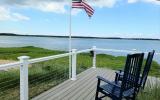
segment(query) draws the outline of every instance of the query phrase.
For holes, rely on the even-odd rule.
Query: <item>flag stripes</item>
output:
[[[89,17],[91,17],[94,13],[94,9],[89,5],[83,1],[81,0],[73,0],[72,3],[72,8],[83,8],[85,10]]]
[[[94,9],[86,3],[84,2],[82,2],[82,4],[87,12],[88,14],[93,15],[94,11]]]
[[[72,8],[84,8],[84,6],[80,3],[82,2],[77,1],[79,2],[73,1],[72,4]]]

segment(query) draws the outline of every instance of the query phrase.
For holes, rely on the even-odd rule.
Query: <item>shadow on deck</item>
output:
[[[47,91],[32,99],[33,100],[94,100],[95,95],[96,91],[97,80],[96,76],[98,75],[102,76],[107,79],[110,80],[114,80],[115,75],[114,70],[100,68],[96,68],[96,69],[91,68],[77,75],[77,80],[74,81],[70,80],[70,79],[51,89]]]

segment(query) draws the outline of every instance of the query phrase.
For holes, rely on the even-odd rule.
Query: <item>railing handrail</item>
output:
[[[72,51],[71,53],[66,53],[54,55],[45,57],[31,59],[29,60],[28,61],[29,64],[40,62],[51,60],[64,57],[72,55]],[[5,64],[1,64],[0,66],[0,70],[6,68],[11,68],[16,67],[22,64],[21,62],[17,61],[17,62]],[[85,52],[88,52],[92,50],[93,49],[84,49],[86,50],[81,50],[76,52],[77,54]]]
[[[156,55],[160,55],[160,53],[155,53]]]
[[[18,66],[22,64],[21,62],[17,61],[17,62],[5,64],[1,64],[0,67],[0,69],[9,68],[13,67],[11,68]]]
[[[76,53],[78,54],[91,51],[92,49],[93,51],[92,47],[91,49],[87,49],[78,51]]]
[[[108,49],[100,48],[96,48],[96,50],[102,51],[106,51],[111,52],[109,51],[114,52],[124,52],[131,53],[135,50],[125,50],[113,49]]]
[[[115,52],[120,52],[129,53],[138,52],[149,53],[147,52],[139,51],[135,49],[130,50],[126,50],[114,49],[108,49],[100,48],[96,48],[96,50],[102,51]],[[160,55],[160,53],[156,52],[155,55]]]
[[[73,53],[65,53],[63,54],[59,54],[50,56],[44,57],[39,58],[31,59],[27,62],[29,62],[29,64],[40,62],[46,61],[59,58],[65,57],[71,55]]]

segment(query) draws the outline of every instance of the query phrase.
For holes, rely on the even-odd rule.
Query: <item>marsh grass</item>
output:
[[[92,67],[92,58],[89,53],[81,53],[83,54],[78,54],[77,57],[77,74],[78,74],[86,70],[87,69]]]
[[[106,54],[98,54],[96,60],[96,66],[106,68],[106,67],[111,69],[116,70],[122,69],[125,64],[125,61],[126,57],[122,56],[116,56],[118,57]]]
[[[138,94],[137,100],[160,100],[160,81],[151,81],[147,82],[147,85],[143,91],[139,91],[141,92]]]
[[[68,65],[69,67],[68,59],[70,58],[66,57],[62,57],[64,58],[60,58],[56,59],[43,62],[32,64],[30,68],[29,69],[29,91],[30,95],[29,97],[31,98],[57,85],[68,79],[69,79],[69,69]]]
[[[35,58],[47,56],[54,55],[62,53],[66,53],[64,51],[50,50],[37,47],[29,46],[25,46],[27,47],[16,47],[4,48],[0,48],[0,59],[7,60],[17,60],[17,57],[22,56],[24,55],[29,56],[32,58],[30,59]]]

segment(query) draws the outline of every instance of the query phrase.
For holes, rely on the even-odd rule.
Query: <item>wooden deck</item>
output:
[[[77,80],[74,81],[70,80],[70,79],[55,87],[47,91],[32,99],[33,100],[94,100],[96,90],[97,80],[96,76],[99,75],[104,77],[109,80],[114,80],[115,74],[113,70],[100,68],[96,68],[96,69],[91,68],[81,73],[77,76]]]

